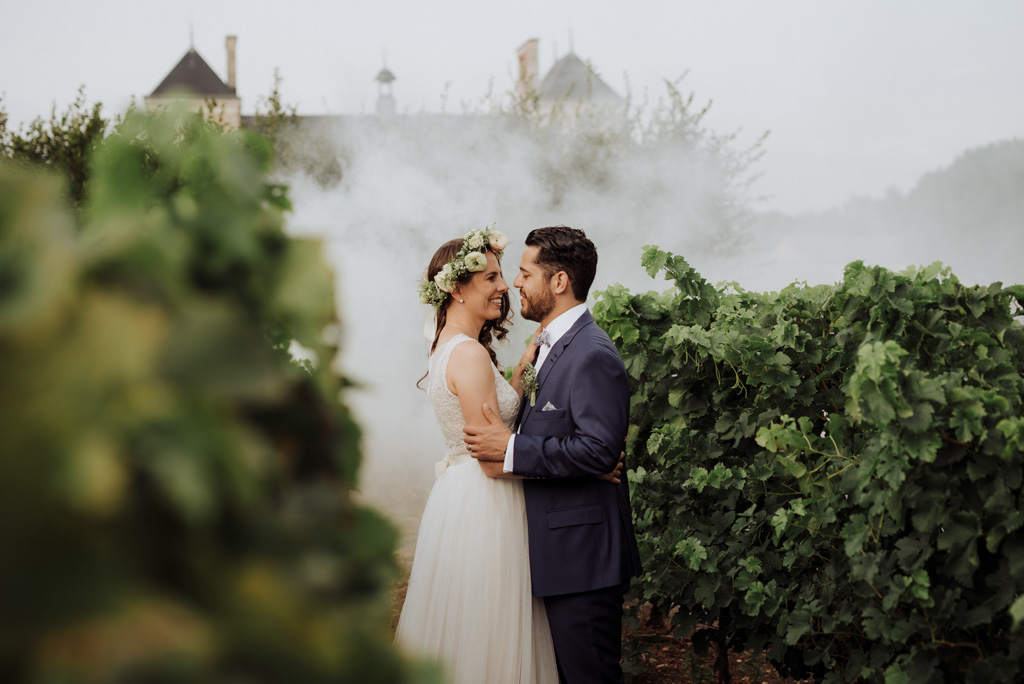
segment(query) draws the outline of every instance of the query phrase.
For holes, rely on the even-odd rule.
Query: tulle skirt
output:
[[[488,479],[476,462],[464,454],[436,479],[423,513],[407,592],[395,640],[411,653],[439,660],[456,684],[558,684],[555,657],[542,599],[532,597],[525,506],[521,481]]]

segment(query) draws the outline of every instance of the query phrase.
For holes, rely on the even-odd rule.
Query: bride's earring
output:
[[[464,300],[460,298],[458,301],[460,302],[458,303],[464,303]]]

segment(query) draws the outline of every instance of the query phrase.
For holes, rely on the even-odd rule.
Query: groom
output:
[[[627,483],[612,484],[596,477],[614,470],[627,432],[630,392],[624,364],[608,336],[595,322],[585,304],[596,271],[597,251],[583,231],[563,226],[534,229],[529,235],[514,286],[520,290],[522,316],[540,323],[545,330],[536,363],[538,387],[532,406],[528,390],[522,404],[519,433],[513,435],[485,404],[486,427],[466,427],[465,443],[491,477],[510,472],[530,479],[524,480],[533,593],[544,598],[562,682],[573,684],[623,681],[620,665],[622,604],[631,577],[640,574],[640,560],[633,530]]]

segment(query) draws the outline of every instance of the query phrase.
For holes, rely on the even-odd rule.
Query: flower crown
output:
[[[457,255],[443,266],[433,279],[420,283],[419,294],[420,301],[439,309],[460,280],[468,273],[475,273],[485,269],[487,263],[485,247],[489,247],[499,259],[508,242],[507,235],[493,229],[494,225],[470,231],[463,238],[464,243]]]

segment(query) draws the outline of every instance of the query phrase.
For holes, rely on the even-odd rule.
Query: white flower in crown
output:
[[[451,263],[447,263],[434,277],[434,281],[440,290],[447,293],[451,293],[454,289],[454,284],[452,276],[452,267]]]
[[[475,251],[469,253],[465,258],[465,262],[467,270],[472,273],[478,272],[484,270],[487,265],[487,259],[484,253]]]
[[[420,300],[438,309],[442,307],[448,296],[453,292],[458,281],[468,274],[482,271],[486,268],[487,260],[485,250],[489,247],[500,261],[503,249],[507,246],[508,238],[502,233],[493,229],[493,224],[482,229],[475,229],[466,234],[463,239],[463,245],[458,254],[442,267],[432,281],[421,282],[419,289]]]
[[[507,247],[508,239],[504,233],[497,231],[491,231],[488,237],[489,246],[495,251],[500,253]]]

